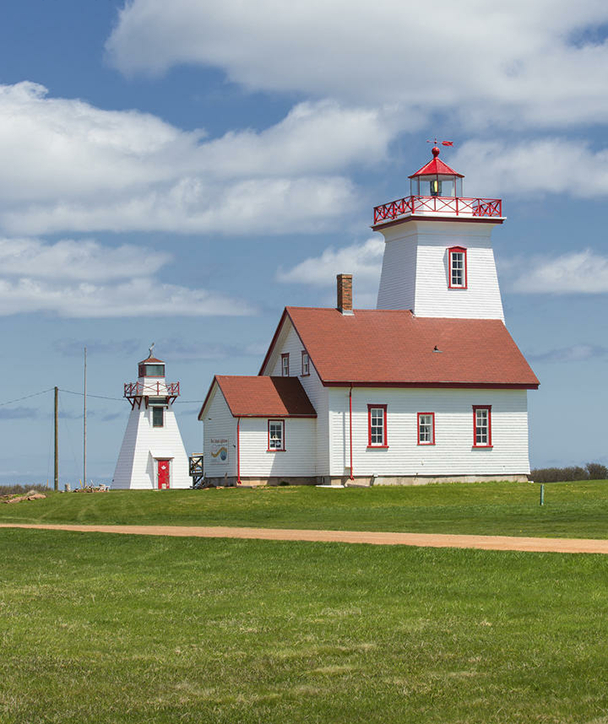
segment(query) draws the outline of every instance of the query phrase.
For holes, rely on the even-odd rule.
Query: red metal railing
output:
[[[180,395],[179,387],[180,383],[166,383],[158,381],[156,383],[144,384],[139,382],[127,383],[124,384],[124,397],[128,398],[144,396],[165,396],[176,397]]]
[[[395,219],[402,216],[417,214],[440,214],[479,217],[502,217],[502,199],[493,199],[458,197],[410,196],[378,206],[374,208],[374,224]]]

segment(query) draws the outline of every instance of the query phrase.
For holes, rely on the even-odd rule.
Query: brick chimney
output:
[[[352,292],[352,274],[337,274],[337,307],[340,312],[345,315],[353,315]]]

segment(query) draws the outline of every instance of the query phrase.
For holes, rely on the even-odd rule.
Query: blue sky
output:
[[[0,322],[4,389],[0,403],[0,483],[44,481],[52,476],[52,393],[27,397],[55,386],[78,394],[82,388],[82,348],[88,347],[89,391],[89,415],[89,477],[99,482],[111,479],[129,410],[121,396],[123,382],[135,379],[137,364],[153,340],[171,379],[183,384],[178,417],[188,452],[200,450],[203,430],[195,416],[214,373],[255,375],[284,305],[333,306],[335,273],[354,273],[355,306],[374,307],[383,245],[369,229],[373,206],[408,194],[407,177],[430,157],[426,140],[435,136],[455,141],[441,156],[465,176],[466,194],[502,198],[508,221],[493,233],[508,327],[542,381],[541,390],[530,393],[532,466],[608,461],[607,331],[608,255],[605,232],[608,156],[605,140],[608,121],[608,5],[597,0],[514,2],[493,9],[480,0],[437,1],[430,11],[418,3],[389,0],[355,3],[339,0],[298,2],[217,0],[35,1],[6,6],[0,26]],[[62,392],[60,425],[62,482],[74,483],[81,474],[82,396]]]

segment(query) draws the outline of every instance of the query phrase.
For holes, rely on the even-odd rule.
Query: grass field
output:
[[[383,724],[604,723],[608,720],[608,556],[532,554],[314,543],[149,538],[8,529],[0,531],[3,558],[0,570],[0,720],[1,724],[75,723],[306,723],[379,722]]]
[[[545,485],[545,506],[539,507],[539,486],[526,483],[440,484],[416,487],[382,487],[333,490],[308,487],[285,487],[254,489],[227,489],[200,491],[116,491],[92,494],[52,494],[47,500],[0,506],[0,522],[20,522],[203,525],[223,525],[290,528],[308,528],[537,536],[608,538],[608,481],[590,482],[556,483]]]

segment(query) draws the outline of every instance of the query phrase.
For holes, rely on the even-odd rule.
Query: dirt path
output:
[[[15,528],[111,533],[138,535],[163,535],[175,537],[224,538],[361,543],[377,545],[404,545],[424,547],[445,547],[536,552],[582,553],[593,553],[608,554],[608,540],[517,537],[386,532],[279,529],[220,527],[155,526],[147,525],[94,525],[10,524],[1,523],[0,528]]]

